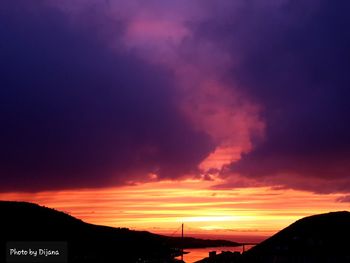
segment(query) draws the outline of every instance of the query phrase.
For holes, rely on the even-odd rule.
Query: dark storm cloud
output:
[[[94,30],[97,17],[84,19],[84,23],[74,23],[62,13],[45,5],[43,1],[6,1],[0,5],[0,119],[1,123],[0,138],[0,191],[19,190],[37,190],[73,187],[92,187],[123,183],[135,179],[140,179],[149,172],[155,172],[161,177],[175,177],[196,169],[197,165],[212,149],[212,144],[206,135],[193,130],[176,108],[176,95],[171,74],[165,70],[151,65],[121,50],[110,50],[105,39]],[[123,24],[114,23],[112,33],[117,34],[123,30]]]
[[[350,93],[350,35],[349,31],[350,19],[348,12],[350,5],[349,1],[337,1],[324,0],[320,1],[267,1],[263,4],[259,1],[248,1],[235,9],[235,15],[214,19],[200,28],[201,36],[214,39],[224,48],[228,48],[238,65],[230,73],[236,86],[243,93],[262,106],[262,113],[266,123],[266,137],[264,141],[256,145],[254,150],[243,156],[242,160],[231,166],[232,170],[245,175],[259,178],[263,176],[282,175],[292,178],[297,175],[312,179],[318,177],[331,180],[340,180],[338,185],[332,183],[334,192],[344,187],[344,179],[350,178],[350,109],[349,105]],[[308,184],[309,190],[322,191],[317,185]],[[287,183],[294,187],[289,178]],[[302,184],[295,186],[302,189]]]

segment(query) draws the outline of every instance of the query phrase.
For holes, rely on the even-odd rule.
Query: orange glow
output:
[[[146,230],[157,233],[172,234],[179,226],[182,221],[186,224],[186,234],[197,236],[226,236],[230,237],[241,236],[268,236],[285,227],[299,218],[313,214],[348,209],[348,204],[334,201],[341,196],[340,194],[320,195],[302,191],[288,190],[273,190],[268,187],[257,187],[226,190],[218,190],[210,187],[219,182],[209,181],[188,180],[184,181],[167,181],[148,183],[132,186],[126,186],[117,188],[87,189],[33,193],[0,193],[0,200],[18,200],[34,202],[66,212],[87,222],[118,227],[126,227],[139,230]]]
[[[214,152],[209,155],[200,165],[199,168],[205,171],[207,171],[213,168],[216,169],[220,169],[225,165],[229,164],[236,161],[240,159],[242,150],[240,147],[217,147]]]

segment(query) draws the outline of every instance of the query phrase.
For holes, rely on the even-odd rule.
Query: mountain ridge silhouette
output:
[[[233,253],[228,251],[197,261],[199,263],[343,263],[350,262],[350,212],[346,211],[339,211],[309,216],[298,220],[257,245],[241,255],[240,253]]]
[[[350,262],[350,212],[346,211],[338,211],[304,217],[298,220],[269,238],[254,247],[248,251],[245,256],[251,260],[247,262],[306,262],[310,263],[317,262]]]
[[[134,262],[175,262],[174,256],[179,255],[181,247],[185,248],[219,246],[232,246],[239,245],[239,243],[223,240],[207,240],[187,237],[182,240],[180,237],[171,237],[155,234],[145,231],[136,231],[125,228],[119,228],[90,224],[65,213],[54,209],[27,202],[5,201],[0,201],[0,242],[2,247],[6,247],[6,242],[11,241],[64,241],[68,243],[68,262]]]

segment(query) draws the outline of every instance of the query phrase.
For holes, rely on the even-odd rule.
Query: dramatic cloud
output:
[[[45,1],[7,1],[0,6],[0,34],[2,40],[0,46],[0,94],[0,117],[1,121],[0,140],[0,180],[1,190],[31,190],[74,187],[92,187],[122,183],[145,179],[150,173],[152,178],[170,178],[184,175],[196,170],[199,163],[209,154],[213,147],[211,140],[204,132],[194,130],[177,106],[173,74],[163,67],[153,65],[117,46],[125,25],[115,21],[111,29],[104,27],[105,22],[110,26],[111,22],[97,14],[100,10],[90,13],[85,10],[84,18],[70,17],[55,7],[46,6]],[[113,39],[109,37],[109,33],[113,34]],[[104,31],[102,35],[100,25]]]
[[[266,123],[265,140],[255,145],[254,149],[238,162],[231,165],[232,171],[260,180],[267,180],[263,177],[276,176],[274,182],[289,187],[306,189],[316,191],[348,191],[350,166],[350,113],[349,106],[350,92],[349,88],[350,82],[350,35],[348,31],[350,20],[347,11],[350,7],[347,1],[268,1],[263,4],[258,1],[250,1],[240,6],[238,15],[225,19],[217,18],[198,29],[203,37],[215,39],[223,47],[231,50],[231,54],[238,60],[237,66],[233,67],[231,72],[233,80],[242,92],[261,105],[263,117]]]
[[[220,179],[219,187],[270,186],[284,188],[295,188],[325,193],[349,191],[350,151],[349,87],[350,81],[350,35],[347,30],[350,24],[347,12],[350,6],[346,1],[310,0],[299,2],[288,0],[251,1],[171,0],[133,1],[122,0],[24,1],[6,1],[0,8],[0,64],[1,106],[0,156],[1,190],[32,190],[67,187],[95,187],[169,178],[177,179],[190,174],[206,180]]]

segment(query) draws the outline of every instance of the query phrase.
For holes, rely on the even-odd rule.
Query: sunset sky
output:
[[[5,0],[0,5],[0,199],[28,201],[55,208],[92,223],[177,235],[179,226],[184,222],[187,234],[209,237],[223,236],[241,241],[267,237],[298,219],[312,214],[349,209],[350,203],[350,16],[350,2],[325,0],[250,0],[72,0]]]

